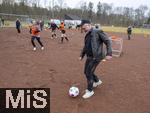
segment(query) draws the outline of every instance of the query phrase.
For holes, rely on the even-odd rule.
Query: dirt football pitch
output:
[[[41,39],[45,47],[46,48],[42,51],[39,46],[36,52],[34,52],[30,41],[31,40],[30,35],[28,29],[22,29],[22,33],[18,34],[15,28],[0,28],[0,87],[3,88],[51,88],[51,113],[150,113],[150,36],[138,35],[133,34],[132,39],[127,41],[127,35],[120,33],[108,33],[108,35],[115,35],[123,38],[123,52],[122,56],[118,58],[114,57],[110,61],[102,62],[97,68],[96,73],[103,82],[103,84],[94,90],[95,92],[94,96],[86,100],[82,99],[82,96],[86,87],[86,81],[85,76],[83,72],[85,59],[82,61],[78,60],[83,43],[84,39],[84,34],[81,34],[80,31],[74,30],[67,30],[67,34],[70,41],[67,43],[65,39],[63,44],[60,44],[60,38],[54,39],[50,39],[51,35],[51,31],[45,31],[45,30],[41,32]],[[76,98],[72,98],[68,96],[68,91],[71,85],[79,86],[80,91],[80,95]],[[60,32],[58,31],[58,36],[60,36]]]

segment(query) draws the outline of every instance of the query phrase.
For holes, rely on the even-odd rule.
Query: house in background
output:
[[[76,26],[81,24],[81,18],[75,15],[69,14],[65,14],[64,19],[65,26],[68,28],[76,28]]]
[[[150,24],[143,24],[143,28],[145,28],[150,29]]]

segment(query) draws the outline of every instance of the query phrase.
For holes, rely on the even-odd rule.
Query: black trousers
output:
[[[19,34],[20,32],[21,34],[21,32],[20,28],[16,28]]]
[[[97,60],[93,60],[93,58],[89,57],[86,59],[84,71],[85,76],[86,74],[87,82],[87,89],[90,91],[94,90],[93,89],[93,84],[94,82],[98,82],[99,81],[98,77],[94,74],[96,68],[100,62],[100,60],[95,61]]]
[[[61,37],[61,43],[63,43],[64,38],[68,41],[69,41],[67,37]]]
[[[33,47],[37,47],[36,46],[34,42],[35,38],[41,46],[42,48],[43,46],[43,45],[40,39],[40,37],[32,36],[31,41],[31,42],[33,46]]]
[[[132,39],[131,38],[131,34],[128,34],[128,40]]]
[[[52,37],[56,37],[56,30],[54,29],[52,29]]]

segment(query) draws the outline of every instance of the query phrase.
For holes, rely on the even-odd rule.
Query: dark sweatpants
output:
[[[20,27],[15,28],[17,29],[18,33],[21,33]]]
[[[128,34],[128,40],[132,39],[131,38],[131,34]]]
[[[37,47],[36,46],[34,42],[35,38],[41,46],[42,48],[43,46],[43,45],[41,41],[40,42],[40,37],[32,36],[31,41],[31,42],[33,46],[33,47]]]
[[[86,59],[84,71],[85,76],[86,74],[87,82],[87,89],[90,91],[94,90],[93,89],[93,82],[98,82],[99,81],[98,77],[94,74],[94,72],[96,68],[100,62],[100,61],[93,60],[93,58],[89,57]]]

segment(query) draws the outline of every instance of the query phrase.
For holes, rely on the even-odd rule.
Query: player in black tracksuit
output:
[[[52,30],[52,37],[50,38],[54,39],[52,38],[57,38],[56,33],[56,29],[59,29],[57,25],[53,22],[52,22],[50,27]]]
[[[129,41],[131,39],[132,29],[132,27],[130,25],[127,29],[128,39]]]
[[[87,58],[85,63],[84,74],[86,75],[87,81],[87,88],[86,92],[83,96],[85,99],[90,97],[94,94],[93,87],[96,87],[102,83],[102,82],[94,73],[95,70],[98,65],[104,57],[105,56],[103,50],[103,42],[106,46],[107,50],[106,59],[111,59],[112,53],[111,42],[107,35],[102,31],[98,30],[92,28],[90,22],[87,20],[82,21],[82,25],[81,23],[83,29],[86,33],[84,46],[79,59],[82,60],[86,54]]]
[[[16,22],[16,28],[19,34],[20,32],[21,34],[20,26],[21,28],[21,24],[19,19],[17,19]]]

